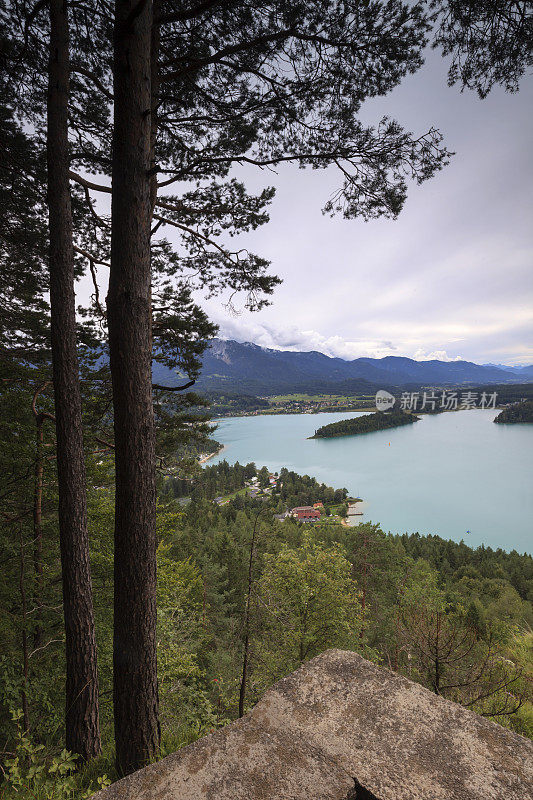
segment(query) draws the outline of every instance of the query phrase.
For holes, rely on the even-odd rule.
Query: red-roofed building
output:
[[[311,521],[315,520],[320,519],[320,512],[310,506],[306,507],[297,507],[292,509],[292,516],[300,521]]]

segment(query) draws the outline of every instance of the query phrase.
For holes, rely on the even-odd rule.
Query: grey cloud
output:
[[[533,363],[533,243],[531,233],[533,198],[531,193],[533,80],[526,81],[520,93],[511,97],[498,88],[484,101],[446,86],[446,62],[430,53],[427,66],[387,98],[372,101],[364,110],[367,122],[388,112],[414,131],[422,131],[432,124],[439,126],[456,154],[450,166],[428,183],[411,189],[406,207],[396,222],[381,220],[367,223],[322,217],[320,209],[339,181],[334,170],[304,172],[286,166],[273,176],[244,171],[248,183],[257,188],[269,182],[278,186],[270,224],[246,237],[246,245],[270,258],[273,270],[284,279],[270,307],[255,316],[241,315],[234,335],[255,337],[254,341],[299,349],[318,349],[335,355],[392,354],[442,353],[445,358],[463,357],[479,362]],[[218,304],[212,306],[213,313],[226,328],[226,319]]]
[[[252,341],[268,347],[316,350],[345,357],[442,353],[445,358],[463,357],[481,363],[533,363],[533,196],[531,191],[533,122],[533,80],[526,80],[519,95],[508,95],[496,88],[485,101],[446,85],[446,61],[430,52],[426,66],[387,97],[371,101],[363,109],[365,122],[377,121],[385,112],[418,134],[435,125],[443,131],[448,146],[457,152],[450,165],[423,186],[411,186],[407,205],[397,221],[378,220],[366,223],[322,216],[321,209],[340,182],[336,170],[300,170],[285,164],[276,172],[241,168],[237,173],[253,192],[271,184],[277,187],[269,224],[239,238],[239,244],[272,260],[272,271],[284,278],[274,295],[272,305],[254,315],[245,312],[233,317],[224,308],[224,298],[200,300],[226,337]],[[88,282],[80,294],[91,295]]]

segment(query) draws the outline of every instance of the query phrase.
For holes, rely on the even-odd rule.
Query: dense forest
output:
[[[533,400],[524,400],[521,402],[512,404],[512,405],[504,409],[496,418],[493,422],[500,423],[529,423],[533,422]]]
[[[266,399],[249,395],[239,394],[235,392],[218,393],[212,392],[206,392],[204,396],[209,400],[213,415],[221,416],[243,412],[249,413],[254,411],[267,409],[271,406]]]
[[[371,414],[339,421],[321,427],[316,430],[314,436],[308,438],[329,438],[342,436],[362,434],[401,426],[413,423],[421,418],[413,414],[398,410],[385,412],[378,411]]]
[[[330,647],[350,648],[528,736],[533,736],[531,681],[533,677],[533,560],[530,556],[415,535],[389,536],[371,523],[354,527],[278,521],[273,514],[281,508],[314,501],[341,502],[347,494],[285,469],[279,472],[277,487],[270,498],[255,499],[242,491],[253,477],[267,485],[268,469],[221,463],[197,473],[187,484],[161,476],[158,515],[158,656],[163,755],[232,720],[256,702],[267,687],[307,659]],[[116,775],[111,756],[112,712],[113,558],[112,537],[112,456],[98,452],[88,464],[92,487],[89,492],[91,556],[99,653],[100,721],[105,751],[88,769],[71,774],[72,758],[60,752],[63,737],[62,694],[65,666],[62,647],[60,565],[55,529],[53,468],[46,463],[46,489],[38,565],[31,533],[23,523],[18,538],[7,534],[0,542],[5,576],[1,589],[3,658],[1,662],[0,729],[3,744],[2,766],[14,791],[38,787],[45,776],[30,778],[26,758],[40,770],[45,763],[65,770],[62,785],[77,796]],[[248,639],[246,681],[242,683],[245,635]],[[223,507],[212,501],[220,494],[230,498]],[[191,499],[186,506],[179,502],[185,490]]]
[[[497,405],[520,402],[525,399],[533,400],[533,383],[524,383],[520,384],[500,384],[476,386],[470,387],[473,392],[480,397],[483,393],[490,394],[496,391],[497,399]],[[460,392],[462,388],[458,387],[456,391]]]

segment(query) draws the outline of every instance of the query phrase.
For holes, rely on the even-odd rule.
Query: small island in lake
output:
[[[514,404],[506,408],[495,418],[494,422],[499,423],[533,423],[533,400],[526,400]]]
[[[360,434],[397,427],[413,423],[421,419],[413,414],[399,410],[383,412],[381,411],[359,417],[339,421],[321,427],[316,430],[314,435],[308,438],[328,438]]]

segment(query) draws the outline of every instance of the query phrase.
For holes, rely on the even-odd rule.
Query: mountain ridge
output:
[[[317,351],[295,351],[266,348],[251,342],[238,342],[234,340],[214,338],[204,354],[201,374],[196,384],[197,388],[215,391],[243,391],[259,394],[273,394],[291,391],[328,391],[371,392],[376,387],[420,385],[459,385],[533,382],[533,366],[504,368],[500,366],[476,364],[468,361],[441,361],[434,359],[419,361],[402,356],[387,356],[380,358],[362,357],[350,360],[329,356]],[[154,381],[168,385],[175,385],[183,378],[160,365],[154,364]]]

